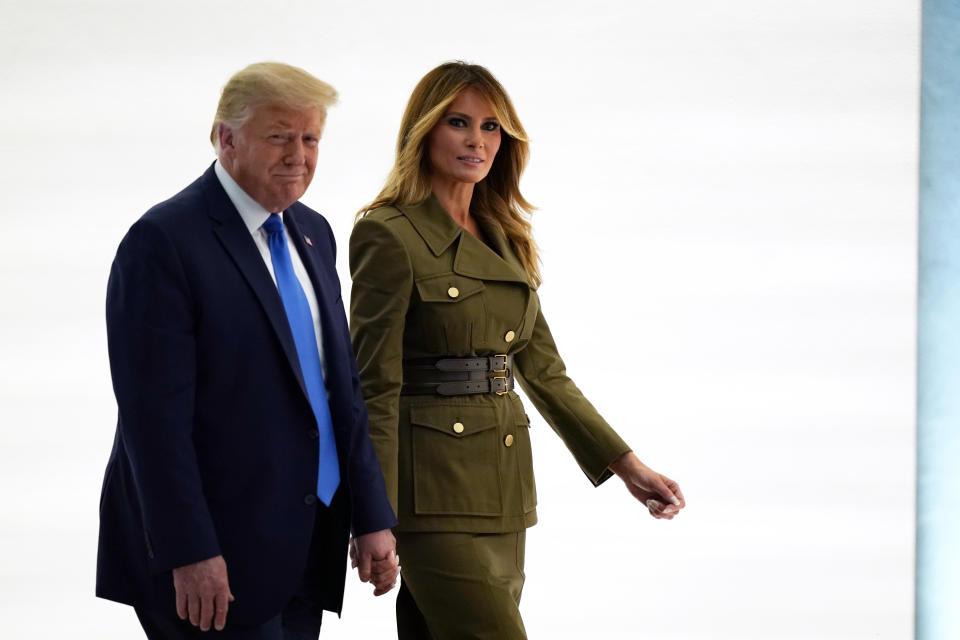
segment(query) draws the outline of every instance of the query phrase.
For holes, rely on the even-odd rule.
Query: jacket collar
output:
[[[425,200],[417,204],[411,205],[398,206],[427,244],[435,256],[439,256],[447,249],[463,230],[452,218],[432,193]]]
[[[482,219],[478,221],[493,248],[478,239],[458,225],[432,193],[427,199],[418,204],[398,207],[421,236],[435,256],[441,255],[458,239],[453,269],[456,273],[473,278],[528,283],[525,271],[502,231],[497,225]]]

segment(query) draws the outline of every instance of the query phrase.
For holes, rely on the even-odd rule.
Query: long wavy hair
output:
[[[358,218],[381,206],[412,205],[424,201],[430,194],[431,165],[426,149],[427,137],[443,116],[451,103],[466,89],[473,88],[482,94],[489,104],[501,127],[501,145],[487,176],[475,185],[470,206],[470,214],[493,223],[501,229],[512,245],[534,287],[541,283],[540,260],[529,219],[534,207],[520,193],[519,182],[529,155],[529,139],[504,88],[485,67],[458,61],[444,63],[427,73],[415,87],[404,112],[397,141],[395,162],[379,195],[358,212]]]

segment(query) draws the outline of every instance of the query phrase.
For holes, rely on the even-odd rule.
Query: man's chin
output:
[[[270,206],[265,207],[271,212],[279,212],[286,209],[301,198],[307,189],[305,185],[300,184],[298,185],[290,185],[290,188],[282,190],[282,192],[275,193],[271,199]]]

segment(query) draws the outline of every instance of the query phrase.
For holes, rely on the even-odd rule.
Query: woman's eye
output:
[[[497,122],[489,121],[482,124],[482,128],[487,131],[494,131],[499,128],[499,124]]]
[[[453,117],[448,120],[448,124],[454,127],[462,128],[467,126],[465,120],[461,118],[457,117]]]

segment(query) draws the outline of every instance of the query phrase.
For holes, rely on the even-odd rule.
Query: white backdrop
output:
[[[214,158],[206,138],[221,86],[233,72],[255,60],[279,60],[302,66],[337,87],[343,99],[329,116],[316,178],[303,201],[326,214],[338,235],[344,292],[349,291],[345,249],[354,211],[376,194],[387,171],[403,106],[417,79],[444,59],[463,59],[487,65],[506,86],[532,139],[532,161],[522,186],[539,211],[533,221],[544,259],[543,305],[572,377],[646,462],[681,482],[689,509],[673,522],[653,521],[614,480],[594,490],[539,416],[532,425],[541,522],[528,533],[527,578],[522,607],[530,638],[767,639],[771,638],[902,639],[911,636],[913,559],[916,130],[918,117],[919,3],[888,0],[707,1],[502,2],[483,3],[292,0],[273,2],[0,1],[0,162],[3,244],[0,254],[0,635],[6,638],[134,638],[139,629],[131,609],[93,598],[99,490],[116,423],[106,352],[103,306],[108,267],[121,236],[142,211],[190,183]],[[392,595],[376,599],[350,574],[343,619],[327,616],[324,638],[393,638]]]

